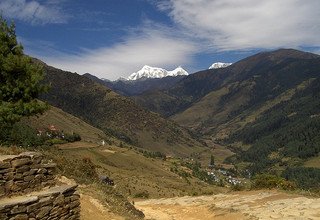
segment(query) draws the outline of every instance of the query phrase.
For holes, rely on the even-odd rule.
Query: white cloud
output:
[[[31,23],[32,25],[52,23],[64,23],[67,19],[69,17],[62,13],[59,7],[51,2],[47,2],[48,5],[39,3],[38,1],[32,0],[31,1],[25,0],[1,0],[0,5],[0,10],[4,17],[21,20],[27,22]]]
[[[142,33],[134,36],[130,36],[121,43],[116,44],[111,47],[101,48],[93,50],[84,49],[78,54],[74,55],[57,53],[51,52],[49,56],[42,54],[31,53],[31,55],[37,56],[50,65],[66,70],[82,74],[87,72],[95,75],[99,77],[114,80],[120,77],[126,77],[138,70],[145,64],[166,68],[172,68],[181,65],[190,64],[192,61],[192,55],[197,51],[197,47],[188,41],[176,37],[164,32],[149,29],[145,29]]]
[[[170,0],[168,1],[162,1],[159,5],[159,9],[167,11],[178,26],[186,28],[190,34],[204,40],[215,50],[232,50],[262,48],[291,47],[316,46],[320,45],[320,0],[259,0],[196,0]]]

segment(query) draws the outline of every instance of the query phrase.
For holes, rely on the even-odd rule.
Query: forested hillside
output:
[[[51,88],[49,92],[41,97],[43,100],[47,101],[52,105],[62,109],[67,112],[76,116],[93,125],[98,127],[108,134],[128,143],[154,151],[158,151],[170,154],[189,155],[190,153],[202,148],[203,144],[195,140],[191,135],[188,130],[182,128],[175,123],[165,119],[158,115],[136,105],[133,101],[114,92],[106,87],[94,82],[86,77],[79,75],[75,73],[67,72],[51,67],[45,65],[46,74],[44,83],[49,84]]]

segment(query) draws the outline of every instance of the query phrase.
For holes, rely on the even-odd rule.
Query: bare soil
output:
[[[288,194],[276,191],[251,191],[247,192],[240,192],[225,194],[219,194],[210,196],[188,197],[190,196],[161,199],[153,199],[141,201],[136,201],[135,206],[145,213],[147,219],[172,220],[170,219],[181,220],[187,220],[185,219],[196,220],[200,219],[203,220],[211,219],[218,220],[236,220],[259,219],[263,220],[276,219],[320,219],[320,198],[308,198],[303,196]]]

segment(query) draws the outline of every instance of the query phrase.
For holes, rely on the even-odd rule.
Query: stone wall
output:
[[[56,164],[48,161],[44,160],[42,154],[35,152],[26,152],[19,155],[0,155],[0,198],[5,196],[9,196],[14,194],[18,194],[31,192],[42,188],[46,186],[51,186],[55,185],[54,172]]]
[[[44,159],[41,153],[33,152],[26,152],[18,155],[0,155],[0,220],[35,220],[39,219],[50,220],[73,220],[80,219],[80,196],[76,192],[77,185],[70,185],[54,186],[57,184],[55,180],[55,170],[56,164],[53,163]]]
[[[75,191],[77,185],[70,186],[66,185],[58,186],[47,189],[40,192],[33,193],[28,195],[10,198],[5,198],[0,200],[0,220],[34,220],[38,219],[55,220],[75,220],[80,218],[80,197]]]

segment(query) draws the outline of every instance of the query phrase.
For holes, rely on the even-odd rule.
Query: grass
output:
[[[307,167],[320,168],[320,156],[316,157],[314,157],[308,160],[304,163],[304,167]]]
[[[104,132],[92,126],[78,118],[61,110],[61,109],[51,106],[50,105],[50,109],[43,114],[38,116],[31,117],[28,119],[24,119],[23,121],[29,124],[33,127],[39,129],[39,130],[48,128],[50,125],[54,125],[58,129],[65,132],[70,134],[75,133],[79,134],[83,140],[90,142],[101,142],[102,139],[108,139]]]
[[[196,179],[191,179],[190,183],[181,178],[180,176],[170,171],[171,162],[162,160],[144,157],[141,153],[129,149],[116,147],[116,146],[101,146],[93,148],[78,148],[74,147],[62,150],[64,156],[72,158],[87,158],[95,164],[97,168],[97,172],[101,175],[106,175],[115,181],[117,190],[128,197],[134,197],[142,192],[147,192],[150,198],[169,197],[176,196],[189,195],[196,191],[200,194],[210,191],[215,192],[215,188]]]

